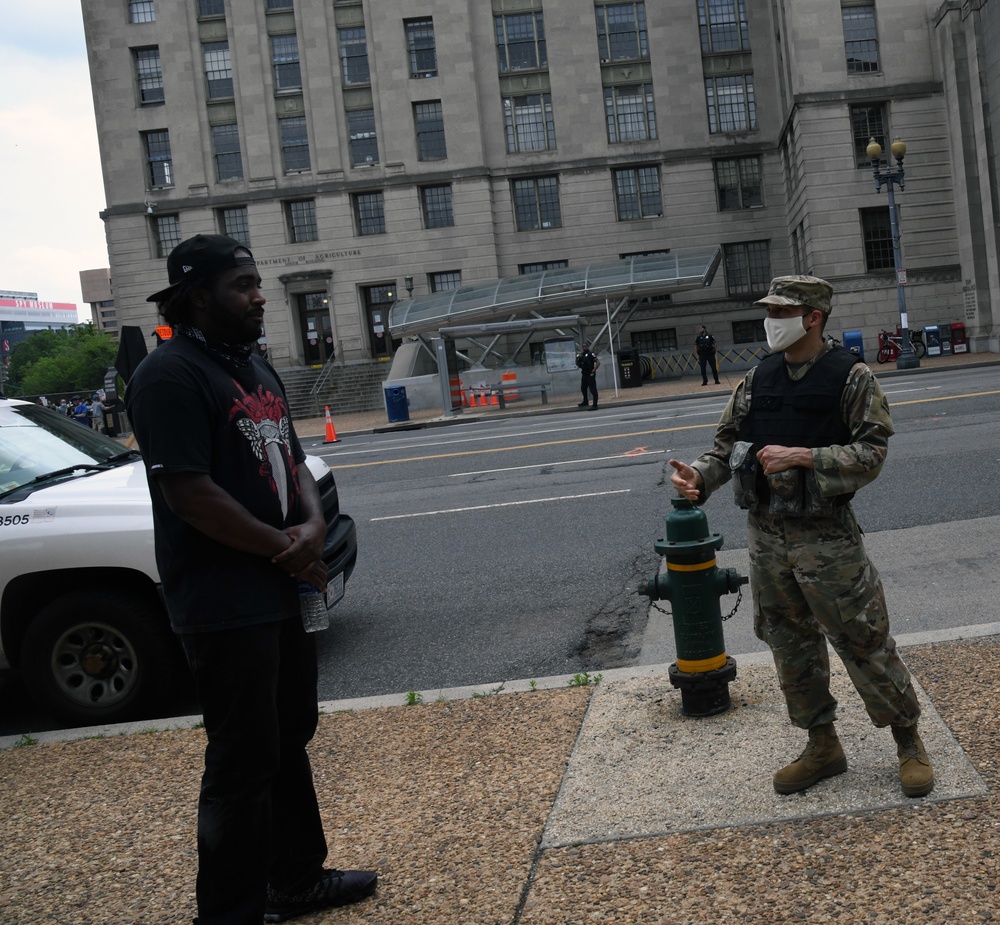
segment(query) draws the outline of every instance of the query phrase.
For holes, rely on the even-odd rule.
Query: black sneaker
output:
[[[585,408],[589,407],[589,402],[580,402],[577,407],[581,408]]]
[[[371,895],[377,887],[377,872],[356,870],[341,871],[337,870],[324,870],[314,886],[295,895],[275,890],[269,885],[267,889],[264,923],[278,923],[319,910],[352,904]]]

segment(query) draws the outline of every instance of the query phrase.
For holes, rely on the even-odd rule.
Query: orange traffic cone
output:
[[[496,391],[491,391],[490,404],[492,406],[499,406],[498,396]]]
[[[325,438],[324,443],[327,444],[339,442],[339,439],[336,434],[330,411],[328,406],[325,406]]]

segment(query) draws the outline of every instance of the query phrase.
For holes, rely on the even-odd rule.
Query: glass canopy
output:
[[[516,314],[554,310],[579,309],[630,296],[660,295],[706,287],[711,284],[721,259],[721,247],[715,246],[704,249],[663,253],[555,269],[482,283],[394,302],[389,310],[389,329],[394,337],[432,332],[444,326],[472,322],[503,321]]]

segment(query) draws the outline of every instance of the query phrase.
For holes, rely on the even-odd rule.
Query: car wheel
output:
[[[177,645],[163,612],[150,602],[121,592],[85,590],[58,598],[46,605],[31,622],[23,640],[21,667],[25,684],[38,701],[60,719],[77,724],[105,724],[140,718],[155,708],[162,693],[170,690],[172,677],[178,670]]]

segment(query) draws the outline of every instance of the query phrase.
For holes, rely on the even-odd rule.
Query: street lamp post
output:
[[[894,186],[898,183],[900,190],[905,189],[903,161],[906,151],[906,145],[901,139],[895,139],[889,148],[897,164],[895,169],[890,167],[887,160],[885,168],[881,169],[881,159],[883,151],[881,145],[872,136],[865,152],[871,158],[876,191],[880,193],[883,182],[887,185],[890,221],[893,249],[893,259],[896,276],[897,292],[901,334],[901,351],[896,361],[897,369],[911,369],[919,367],[919,359],[913,351],[909,334],[905,295],[905,282],[906,274],[901,254],[898,221],[895,203]]]

